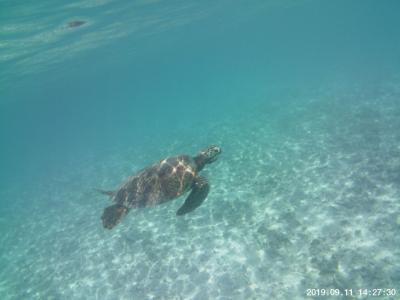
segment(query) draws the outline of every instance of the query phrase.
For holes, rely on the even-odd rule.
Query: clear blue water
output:
[[[308,299],[307,288],[336,289],[343,295],[314,297],[324,299],[346,299],[344,289],[352,289],[355,297],[361,299],[358,289],[388,288],[397,290],[397,296],[381,295],[378,299],[397,299],[400,290],[400,64],[400,3],[396,1],[158,1],[129,1],[95,0],[54,2],[50,1],[10,1],[0,0],[0,299]],[[93,188],[114,189],[138,170],[164,157],[184,153],[194,155],[208,144],[218,144],[224,149],[221,158],[202,172],[210,181],[211,189],[206,201],[192,213],[180,218],[175,215],[185,197],[156,207],[132,211],[113,231],[103,229],[100,217],[109,200],[94,192]],[[77,20],[85,21],[82,26],[72,27],[67,24]]]

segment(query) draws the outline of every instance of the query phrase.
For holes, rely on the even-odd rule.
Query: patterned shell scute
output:
[[[188,156],[182,155],[180,156],[172,157],[162,160],[159,164],[159,175],[161,187],[164,197],[164,201],[170,200],[178,197],[185,193],[190,188],[197,173],[196,166],[194,160]]]

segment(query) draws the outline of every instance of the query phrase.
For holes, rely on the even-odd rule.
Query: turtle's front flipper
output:
[[[207,196],[209,191],[209,185],[207,179],[201,176],[198,176],[195,180],[192,186],[192,190],[188,197],[186,199],[183,205],[178,209],[177,214],[178,215],[182,215],[190,212],[200,206]]]

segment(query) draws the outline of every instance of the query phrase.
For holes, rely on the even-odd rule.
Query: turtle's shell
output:
[[[197,167],[192,157],[185,155],[170,157],[158,162],[150,167],[144,169],[126,181],[117,191],[113,199],[113,201],[127,207],[139,207],[152,206],[179,197],[191,188],[194,179],[197,175]]]

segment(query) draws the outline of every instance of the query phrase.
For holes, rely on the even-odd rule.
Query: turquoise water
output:
[[[378,299],[398,299],[400,291],[400,24],[398,1],[144,1],[85,0],[81,1],[2,1],[0,9],[0,299],[346,299],[345,290],[352,289],[355,299],[365,299],[357,290],[380,288],[396,289],[397,295],[381,295]],[[182,217],[175,216],[185,197],[151,208],[132,210],[118,226],[111,231],[103,229],[100,218],[109,200],[93,188],[112,190],[137,171],[163,158],[181,153],[193,155],[209,144],[221,145],[223,152],[218,161],[206,167],[202,173],[210,182],[211,190],[205,202],[193,212]],[[309,288],[336,289],[343,295],[314,297],[306,295]],[[72,21],[84,21],[80,26],[71,26]]]

